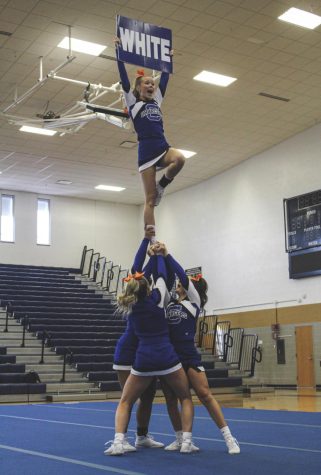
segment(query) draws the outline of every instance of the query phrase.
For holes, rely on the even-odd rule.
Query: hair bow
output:
[[[143,77],[145,74],[144,69],[138,69],[136,73],[137,77]]]
[[[140,272],[142,273],[136,271],[134,274],[128,274],[128,276],[124,278],[123,279],[124,282],[129,282],[131,279],[140,280],[143,278],[144,274],[144,272]]]
[[[192,281],[196,281],[197,282],[202,278],[202,274],[198,274],[192,277],[191,278]]]

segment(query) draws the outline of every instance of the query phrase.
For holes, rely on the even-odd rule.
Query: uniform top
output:
[[[171,300],[166,309],[166,318],[169,326],[170,338],[173,343],[183,341],[193,341],[196,333],[196,327],[197,319],[200,313],[201,299],[193,283],[186,275],[186,274],[180,265],[174,260],[172,256],[168,255],[166,258],[167,264],[175,271],[188,297],[180,302],[173,299]]]
[[[161,256],[155,256],[157,263],[153,277],[156,282],[155,286],[150,295],[134,304],[131,312],[128,317],[130,324],[133,329],[135,334],[138,338],[140,343],[145,342],[150,343],[150,339],[153,338],[165,337],[169,334],[167,322],[165,316],[164,306],[169,300],[169,295],[167,290],[165,281],[166,277],[166,268],[164,258]]]
[[[156,90],[154,98],[149,101],[143,101],[136,98],[130,88],[130,84],[125,67],[123,62],[117,61],[120,76],[125,99],[129,114],[133,122],[139,141],[146,139],[161,139],[167,142],[164,136],[163,119],[162,114],[160,109],[165,93],[169,77],[168,73],[162,73],[158,88]]]

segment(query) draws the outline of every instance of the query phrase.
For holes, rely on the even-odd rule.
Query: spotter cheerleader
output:
[[[118,307],[120,311],[128,315],[128,319],[138,339],[138,345],[134,362],[129,376],[125,384],[120,401],[117,408],[115,419],[115,437],[109,455],[121,455],[125,453],[124,446],[125,435],[134,403],[148,387],[155,376],[162,376],[180,401],[181,405],[182,437],[180,452],[185,453],[193,452],[192,434],[193,408],[187,377],[169,339],[168,327],[164,310],[165,301],[168,296],[166,285],[166,269],[164,256],[158,255],[150,257],[156,261],[153,267],[153,277],[155,284],[155,288],[151,290],[149,283],[142,273],[130,276],[124,294],[118,298]]]
[[[166,309],[166,317],[169,327],[170,339],[187,375],[190,384],[201,402],[206,408],[209,414],[220,430],[225,441],[229,455],[241,453],[237,440],[233,437],[225,420],[221,409],[218,403],[211,393],[205,371],[201,363],[201,356],[198,352],[194,344],[195,339],[197,319],[200,313],[207,301],[207,292],[208,288],[206,280],[200,274],[193,278],[188,278],[185,272],[178,262],[168,253],[164,245],[156,243],[155,247],[158,251],[162,248],[166,258],[166,264],[177,276],[179,280],[176,288],[177,300],[172,299]],[[182,442],[182,433],[178,423],[179,419],[175,413],[177,410],[177,399],[172,391],[167,391],[163,386],[168,405],[168,409],[172,423],[176,432],[176,440],[165,448],[165,450],[179,450]]]
[[[154,378],[148,387],[140,397],[136,413],[137,425],[137,432],[136,436],[135,447],[129,443],[125,435],[123,444],[124,452],[132,452],[141,447],[150,448],[163,448],[164,444],[156,441],[148,432],[148,428],[152,409],[152,405],[156,391],[156,379]],[[118,341],[115,348],[113,369],[117,371],[118,380],[121,387],[123,389],[135,359],[138,343],[138,339],[135,334],[130,321],[127,318],[127,325],[125,331]],[[153,233],[149,228],[145,232],[145,236],[138,250],[131,270],[132,274],[142,271],[143,265],[145,260],[148,247]],[[114,450],[112,445],[106,449],[104,453],[108,455]],[[145,270],[145,276],[149,275],[151,271],[146,266]]]

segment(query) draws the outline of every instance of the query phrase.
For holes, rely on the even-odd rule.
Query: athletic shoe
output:
[[[155,208],[157,206],[158,206],[161,200],[164,193],[165,189],[157,183],[156,186],[156,195],[154,203]]]
[[[199,450],[199,448],[193,444],[192,440],[188,439],[190,440],[183,440],[181,445],[180,452],[183,453],[189,453],[198,452]]]
[[[147,436],[138,436],[136,437],[135,446],[137,448],[142,448],[140,447],[149,448],[163,448],[164,446],[164,444],[156,441],[154,439],[150,434],[145,435]]]
[[[170,444],[165,447],[165,450],[172,451],[177,451],[181,449],[182,441],[182,440],[177,439]]]
[[[132,452],[136,451],[136,448],[128,442],[128,441],[125,437],[123,445],[124,449],[124,452]]]
[[[238,442],[234,437],[230,437],[226,440],[227,450],[228,448],[228,453],[232,455],[241,453],[240,452],[240,447]]]
[[[114,456],[123,455],[125,452],[124,448],[124,444],[122,441],[114,440],[111,446],[107,449],[104,452],[105,455],[109,455]]]
[[[125,438],[123,442],[123,445],[124,453],[128,452],[132,452],[136,451],[136,448],[130,444],[126,438]],[[112,453],[114,449],[113,446],[114,446],[114,442],[113,440],[105,443],[105,445],[111,443],[111,446],[104,451],[104,454],[107,455],[113,455],[113,453]]]

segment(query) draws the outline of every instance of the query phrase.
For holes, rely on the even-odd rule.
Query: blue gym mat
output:
[[[105,442],[113,438],[114,430],[114,415],[117,404],[113,402],[98,402],[93,403],[10,405],[1,405],[0,410],[0,473],[4,475],[97,475],[102,473],[136,475],[179,475],[183,470],[185,475],[226,475],[230,474],[247,475],[321,475],[321,413],[315,413],[242,409],[224,409],[224,414],[233,433],[240,443],[241,454],[232,456],[228,454],[223,440],[219,431],[203,406],[196,406],[193,434],[193,440],[200,449],[200,453],[184,454],[156,449],[141,449],[136,452],[117,457],[110,457],[103,454]],[[174,440],[173,433],[166,410],[166,405],[154,404],[150,430],[156,439],[167,444]],[[129,431],[130,442],[134,443],[136,421],[133,413]]]

